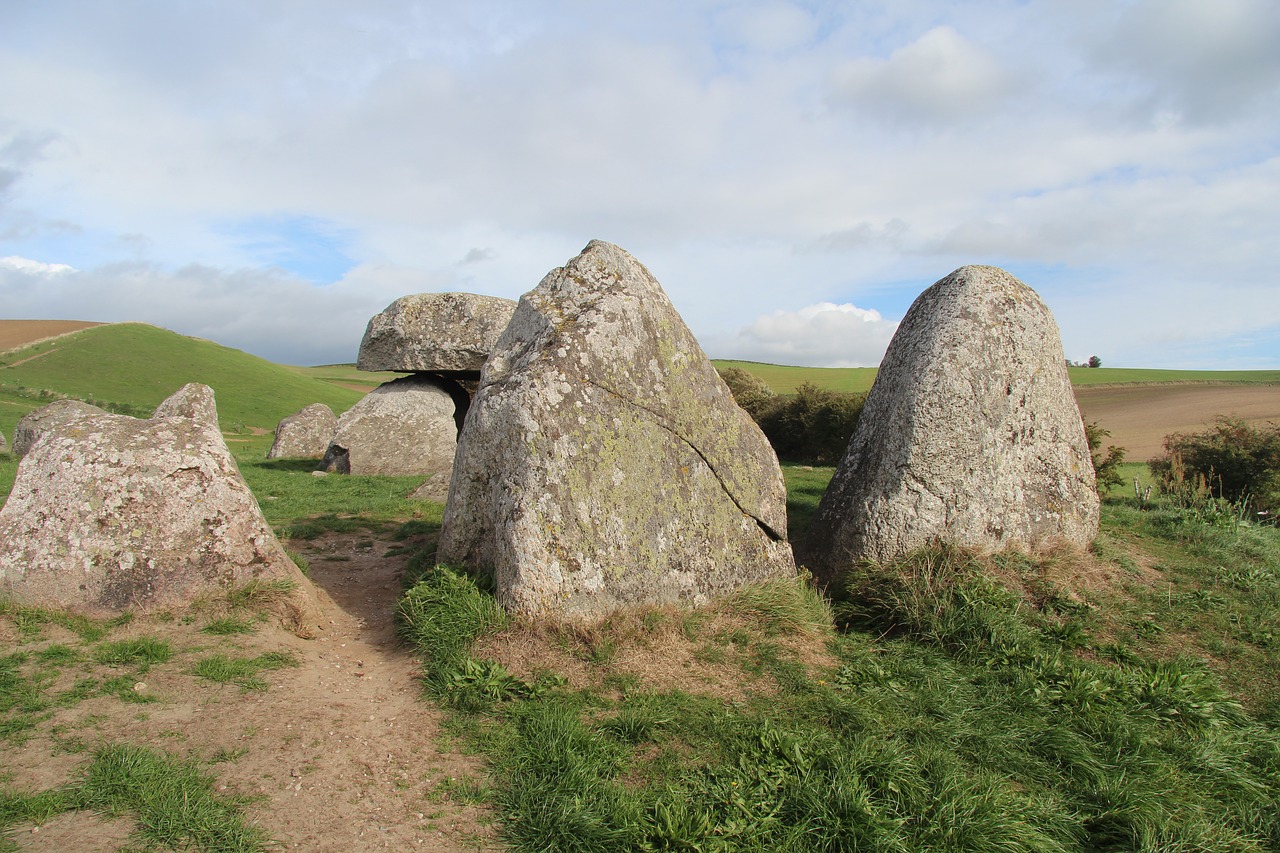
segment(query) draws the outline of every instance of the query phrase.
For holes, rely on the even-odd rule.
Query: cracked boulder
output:
[[[367,371],[430,372],[475,376],[479,370],[515,311],[516,303],[508,299],[464,293],[425,293],[401,297],[370,320],[359,348],[357,367]]]
[[[161,405],[155,418],[141,419],[107,413],[88,407],[59,406],[56,418],[48,418],[20,462],[13,488],[0,513],[0,594],[21,603],[97,615],[171,608],[254,581],[286,581],[294,586],[287,614],[297,627],[313,613],[313,590],[281,547],[240,474],[218,428],[211,390],[204,386],[188,386]]]
[[[384,383],[369,393],[339,418],[322,463],[322,469],[344,474],[365,475],[442,477],[447,481],[453,465],[461,419],[466,414],[468,395],[458,383],[446,378],[417,374]]]
[[[919,296],[904,317],[885,355],[847,451],[826,492],[806,538],[803,558],[818,574],[830,577],[862,559],[888,561],[930,543],[945,542],[986,550],[1015,547],[1031,551],[1060,541],[1086,547],[1098,533],[1099,500],[1081,416],[1067,375],[1059,330],[1047,306],[1031,288],[995,266],[966,266],[939,281]]]
[[[626,605],[679,601],[697,604],[751,582],[796,574],[786,530],[786,493],[780,469],[769,443],[730,393],[652,275],[626,251],[595,240],[563,268],[554,270],[523,299],[485,366],[460,442],[437,551],[439,561],[493,574],[499,599],[509,610],[526,614],[589,619]]]
[[[273,444],[267,454],[267,458],[308,458],[319,459],[323,458],[334,436],[337,426],[337,418],[330,407],[322,403],[315,403],[305,407],[298,412],[283,419],[277,425]]]

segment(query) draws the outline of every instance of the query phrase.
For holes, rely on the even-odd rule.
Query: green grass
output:
[[[216,654],[203,658],[195,664],[191,672],[198,677],[217,683],[233,683],[239,686],[245,691],[264,691],[269,688],[267,682],[259,677],[260,672],[299,665],[297,661],[289,652],[270,652],[251,658],[235,658],[220,654]]]
[[[294,525],[319,516],[356,517],[370,521],[397,521],[417,515],[437,518],[443,510],[438,504],[408,500],[407,496],[423,482],[422,476],[390,477],[345,475],[313,476],[314,464],[304,460],[240,459],[239,466],[242,474],[257,498],[268,522],[278,528]],[[285,533],[298,538],[308,538],[305,534]]]
[[[405,597],[404,634],[424,658],[429,683],[448,670],[482,696],[483,701],[445,701],[457,714],[452,725],[488,760],[491,785],[477,790],[498,808],[505,840],[517,851],[691,850],[1058,851],[1280,850],[1280,675],[1280,530],[1252,527],[1231,530],[1205,525],[1164,505],[1144,512],[1120,494],[1104,503],[1104,533],[1093,557],[1065,552],[1035,559],[1014,554],[986,557],[956,549],[932,549],[884,566],[864,565],[848,577],[834,617],[823,599],[802,584],[749,588],[717,606],[740,616],[742,626],[724,634],[703,634],[705,617],[686,619],[685,631],[703,644],[703,664],[739,668],[738,680],[755,687],[739,699],[651,685],[636,674],[577,689],[515,677],[497,661],[476,661],[468,651],[473,637],[504,628],[482,589],[458,573],[430,572]],[[812,505],[830,471],[787,469],[794,511]],[[1173,589],[1146,581],[1136,561],[1163,560]],[[1113,586],[1069,586],[1100,564],[1120,578]],[[779,640],[804,634],[830,658],[816,661]],[[607,672],[627,641],[644,649],[650,638],[611,638],[611,653],[594,665]]]
[[[96,749],[81,778],[67,786],[36,792],[0,791],[0,829],[23,823],[41,824],[60,813],[85,809],[109,817],[131,816],[136,823],[136,838],[150,849],[156,844],[168,849],[247,853],[272,848],[266,835],[246,819],[244,811],[248,798],[216,794],[213,779],[196,761],[180,759],[145,747],[114,743]],[[0,837],[0,850],[17,849],[4,839]]]
[[[37,395],[44,391],[126,408],[130,414],[149,414],[155,406],[187,382],[199,382],[214,388],[221,426],[228,432],[245,432],[247,427],[273,430],[279,420],[314,402],[324,402],[337,412],[344,411],[364,396],[361,392],[315,378],[240,351],[143,324],[125,323],[93,327],[50,341],[0,355],[0,427],[8,438],[26,403],[34,409],[50,401]]]
[[[1142,369],[1100,367],[1096,368],[1069,368],[1068,373],[1073,386],[1184,383],[1280,384],[1280,370],[1218,371]],[[878,368],[810,368],[718,359],[713,362],[719,368],[738,367],[763,379],[776,394],[793,395],[799,385],[809,382],[829,390],[846,393],[862,393],[870,390]]]

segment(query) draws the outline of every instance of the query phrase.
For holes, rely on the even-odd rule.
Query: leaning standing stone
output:
[[[452,469],[459,427],[456,417],[460,405],[465,409],[466,393],[457,383],[423,374],[393,380],[374,389],[340,417],[322,464],[323,469],[345,474],[406,476],[442,474],[447,478]]]
[[[308,458],[321,459],[332,441],[337,427],[337,418],[332,410],[326,404],[317,403],[306,406],[298,412],[281,420],[277,426],[273,444],[267,455],[268,458]]]
[[[652,275],[626,251],[596,240],[563,268],[552,271],[524,298],[486,365],[461,439],[438,547],[439,561],[494,572],[499,600],[511,611],[583,618],[600,617],[618,606],[675,601],[697,603],[751,582],[796,573],[786,534],[785,489],[776,457],[752,419],[733,402],[732,396]]]
[[[295,583],[295,616],[313,607],[312,590],[274,536],[231,456],[213,417],[200,416],[212,402],[212,392],[203,386],[189,386],[159,409],[189,413],[143,420],[93,410],[63,413],[56,423],[48,422],[19,464],[13,489],[0,512],[0,594],[22,603],[100,615],[184,605],[199,597],[254,580],[283,580]]]
[[[1100,502],[1081,418],[1066,371],[1059,329],[1046,305],[1032,289],[997,267],[969,266],[957,270],[925,291],[912,305],[891,342],[846,453],[823,498],[807,538],[806,557],[820,573],[831,577],[859,559],[890,560],[937,540],[990,550],[1013,546],[1031,549],[1063,540],[1084,547],[1097,535]]]
[[[357,365],[360,370],[373,371],[477,373],[515,311],[516,303],[507,299],[463,293],[426,293],[402,297],[370,320],[360,346]]]

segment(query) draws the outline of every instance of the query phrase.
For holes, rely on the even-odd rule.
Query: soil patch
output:
[[[27,346],[39,342],[103,324],[96,322],[65,320],[0,320],[0,352]]]
[[[449,797],[454,780],[484,778],[478,760],[453,752],[440,728],[442,714],[420,697],[419,665],[394,635],[393,612],[401,591],[405,556],[385,556],[393,544],[365,531],[289,544],[310,562],[310,577],[320,590],[327,617],[314,639],[303,639],[270,624],[249,635],[217,636],[200,631],[210,618],[196,610],[169,621],[147,617],[111,634],[113,640],[141,634],[166,639],[176,652],[173,659],[143,675],[136,689],[159,700],[149,704],[131,704],[110,696],[93,697],[61,711],[24,745],[0,743],[0,762],[11,775],[6,784],[21,790],[40,790],[73,780],[87,759],[83,748],[109,742],[132,743],[206,761],[219,790],[257,798],[247,813],[284,849],[343,852],[389,849],[447,851],[501,850],[487,810]],[[104,823],[92,816],[72,816],[47,827],[15,826],[10,836],[27,850],[117,850],[122,846],[119,822]],[[289,652],[299,665],[261,672],[267,690],[248,690],[195,677],[190,671],[197,661],[216,653],[239,658]],[[48,627],[45,642],[75,642]],[[70,685],[83,672],[64,675]]]
[[[1145,461],[1162,454],[1164,436],[1177,432],[1195,432],[1205,429],[1219,414],[1240,417],[1252,423],[1280,422],[1280,385],[1218,385],[1173,384],[1145,386],[1139,385],[1077,388],[1076,396],[1085,421],[1095,422],[1112,433],[1103,443],[1124,447],[1129,461]]]

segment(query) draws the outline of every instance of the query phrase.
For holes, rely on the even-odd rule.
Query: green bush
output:
[[[758,418],[758,423],[780,459],[800,463],[818,465],[835,465],[843,458],[863,407],[866,395],[837,393],[808,383],[798,386],[796,396],[776,399]]]
[[[1109,445],[1104,455],[1101,449],[1103,439],[1111,435],[1110,431],[1103,428],[1096,422],[1085,422],[1085,431],[1087,443],[1095,471],[1096,487],[1100,494],[1106,492],[1110,487],[1124,485],[1124,479],[1119,472],[1119,467],[1125,460],[1125,448]]]
[[[1148,465],[1167,493],[1193,498],[1199,496],[1225,500],[1254,512],[1267,512],[1271,515],[1280,510],[1280,426],[1256,427],[1237,417],[1219,416],[1212,427],[1199,433],[1176,433],[1165,438],[1163,455],[1151,461]]]

